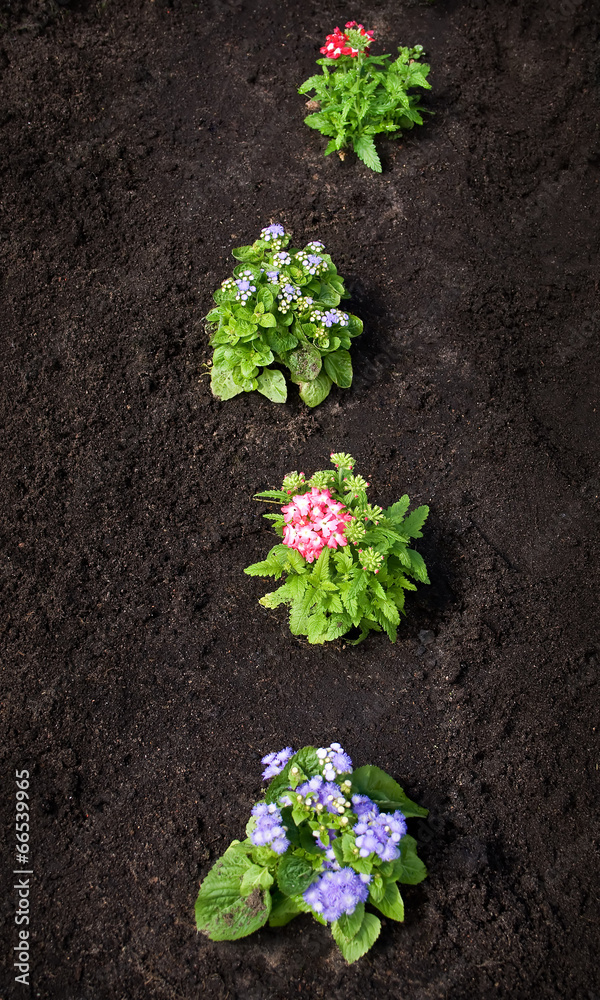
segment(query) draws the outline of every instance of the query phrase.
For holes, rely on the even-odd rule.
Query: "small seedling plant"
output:
[[[327,398],[333,384],[345,389],[351,385],[353,374],[349,350],[352,338],[362,333],[363,325],[359,318],[339,309],[340,302],[349,296],[331,258],[320,241],[309,242],[303,250],[286,248],[291,240],[281,225],[274,224],[264,228],[253,245],[235,248],[232,255],[240,262],[214,295],[215,306],[206,318],[212,333],[210,343],[214,349],[211,377],[212,393],[223,401],[243,392],[258,391],[274,402],[285,403],[287,396],[286,378],[276,364],[288,369],[291,381],[298,384],[301,399],[312,408]]]
[[[317,472],[307,481],[303,473],[293,472],[285,476],[281,490],[262,491],[254,498],[282,505],[281,512],[265,514],[283,541],[272,548],[265,560],[247,567],[244,572],[253,576],[287,577],[282,586],[260,599],[261,605],[273,609],[284,603],[290,607],[289,623],[292,634],[307,637],[310,643],[322,644],[356,629],[360,630],[359,637],[345,641],[359,643],[372,631],[384,631],[394,643],[407,590],[417,590],[414,581],[430,583],[423,558],[411,545],[411,540],[422,537],[421,528],[429,513],[428,506],[421,506],[406,517],[410,502],[407,494],[385,510],[367,501],[368,482],[354,472],[355,460],[345,453],[332,453],[331,460],[336,469]]]
[[[310,913],[319,924],[329,925],[334,939],[347,962],[352,963],[366,953],[380,934],[381,921],[372,908],[390,920],[403,921],[404,907],[398,883],[417,884],[428,875],[425,866],[418,857],[416,840],[407,833],[407,817],[427,817],[428,811],[412,802],[393,778],[377,767],[368,764],[353,771],[352,761],[337,741],[326,748],[305,747],[295,753],[291,746],[263,758],[263,779],[269,783],[263,798],[253,807],[243,842],[235,839],[201,884],[195,910],[197,929],[214,941],[233,940],[249,935],[267,923],[280,928],[301,913]]]
[[[339,151],[343,157],[345,149],[352,148],[358,157],[373,171],[382,172],[381,162],[374,143],[374,136],[379,133],[401,133],[423,123],[422,113],[424,109],[419,102],[419,97],[408,92],[417,88],[432,89],[426,78],[431,67],[420,61],[424,53],[422,46],[398,47],[398,58],[390,63],[391,55],[371,56],[368,48],[374,40],[373,33],[355,22],[348,22],[343,33],[337,26],[320,51],[325,57],[316,61],[323,71],[309,78],[299,89],[300,94],[315,93],[309,105],[319,108],[305,118],[305,124],[330,138],[324,155]]]

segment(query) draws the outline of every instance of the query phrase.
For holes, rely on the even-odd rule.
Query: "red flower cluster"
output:
[[[325,45],[320,50],[321,53],[331,59],[336,59],[343,55],[354,57],[358,55],[360,50],[352,45],[347,34],[340,31],[339,27],[336,27],[333,34],[327,36]],[[373,30],[365,31],[363,24],[357,24],[356,21],[346,22],[345,28],[356,31],[367,40],[366,45],[365,52],[368,56],[368,46],[374,40],[373,35]]]

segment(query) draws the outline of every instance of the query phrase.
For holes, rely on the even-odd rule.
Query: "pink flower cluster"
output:
[[[291,502],[281,508],[285,523],[283,534],[284,545],[297,550],[310,564],[316,560],[325,546],[334,549],[348,544],[344,532],[346,524],[354,519],[341,503],[333,500],[329,489],[321,490],[313,487],[310,492],[294,496]]]
[[[336,27],[331,35],[326,36],[326,42],[325,46],[321,47],[320,52],[329,58],[336,59],[343,55],[355,57],[358,55],[360,50],[351,44],[347,34],[340,31],[339,27]],[[354,29],[359,32],[362,37],[368,39],[365,44],[367,47],[374,39],[372,30],[366,31],[363,25],[354,21],[345,23],[346,29]],[[369,52],[365,50],[367,56]]]

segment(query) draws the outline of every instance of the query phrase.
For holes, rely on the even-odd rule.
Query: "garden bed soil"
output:
[[[4,787],[3,996],[69,1000],[319,997],[436,1000],[563,998],[598,1000],[596,826],[597,738],[599,413],[598,372],[598,4],[564,0],[452,0],[427,4],[371,0],[359,10],[332,3],[159,0],[4,3],[1,7],[2,216],[0,220],[2,421],[2,768]],[[339,740],[355,761],[385,767],[431,815],[411,824],[431,878],[405,891],[406,923],[386,923],[369,956],[347,967],[326,931],[307,917],[234,943],[215,944],[196,934],[192,912],[199,882],[243,826],[260,791],[260,757],[273,749]],[[370,499],[384,507],[404,493],[432,510],[420,548],[433,581],[411,596],[396,645],[376,634],[359,646],[312,647],[289,634],[283,609],[268,611],[257,604],[270,583],[242,574],[273,542],[254,492],[279,485],[284,472],[326,468],[331,450],[349,451],[372,485]],[[311,412],[296,395],[278,407],[254,392],[222,404],[210,394],[205,316],[214,290],[232,270],[231,247],[248,243],[270,222],[283,222],[297,245],[320,238],[348,283],[366,333],[353,347],[355,383]],[[349,17],[360,17],[389,52],[398,44],[424,44],[432,68],[427,125],[397,141],[379,141],[385,171],[376,176],[350,156],[323,158],[324,139],[303,125],[304,101],[295,90],[311,73],[324,35]],[[14,982],[15,892],[12,888],[14,769],[31,772],[31,989]]]

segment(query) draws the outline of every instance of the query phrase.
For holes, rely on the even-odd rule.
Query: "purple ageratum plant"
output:
[[[263,757],[265,779],[270,781],[264,800],[254,804],[245,841],[235,840],[202,882],[196,905],[196,926],[213,940],[233,940],[248,935],[268,921],[272,927],[281,926],[301,912],[309,912],[322,923],[330,923],[333,937],[347,962],[355,962],[373,945],[382,924],[372,911],[378,909],[390,920],[403,920],[404,908],[397,882],[415,884],[427,874],[416,853],[416,841],[407,835],[405,816],[425,816],[427,811],[411,802],[390,775],[371,765],[353,770],[351,760],[339,743],[331,743],[327,748],[304,747],[295,754],[290,746]],[[376,800],[398,808],[381,813]],[[343,775],[336,781],[327,780],[328,769]],[[397,861],[393,867],[384,862]]]
[[[328,922],[333,922],[339,919],[342,915],[353,913],[359,903],[364,903],[369,897],[369,884],[372,879],[371,875],[359,873],[347,866],[336,871],[326,871],[318,881],[310,885],[303,895],[304,901],[320,916]]]
[[[291,747],[287,747],[280,751],[271,753],[262,758],[261,763],[267,765],[262,774],[263,780],[269,780],[279,774],[284,768],[288,760],[293,756],[294,752]]]
[[[286,829],[283,824],[280,810],[274,804],[259,803],[253,807],[251,815],[256,819],[256,825],[250,835],[251,843],[259,847],[269,846],[275,853],[281,855],[290,846],[290,842],[285,835]]]
[[[362,332],[362,322],[356,317],[331,308],[349,296],[332,260],[318,241],[303,249],[288,248],[290,237],[279,223],[264,227],[252,245],[235,248],[233,254],[237,261],[233,278],[225,280],[214,294],[215,306],[206,317],[214,350],[210,388],[219,399],[230,399],[242,392],[258,391],[274,402],[285,402],[287,395],[286,376],[279,366],[288,369],[291,381],[299,386],[300,397],[311,407],[321,404],[335,383],[340,388],[348,388],[352,383],[351,340]],[[330,322],[326,328],[313,323],[308,314],[312,304],[323,313],[328,308]]]

